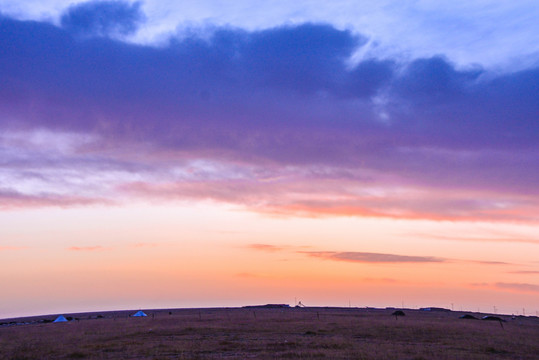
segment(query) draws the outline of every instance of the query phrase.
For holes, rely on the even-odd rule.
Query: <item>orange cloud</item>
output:
[[[327,217],[332,216],[349,216],[406,219],[416,219],[462,221],[502,221],[539,222],[539,203],[519,195],[507,195],[479,190],[454,191],[449,192],[430,187],[420,188],[409,184],[395,185],[385,179],[374,186],[371,182],[361,179],[321,177],[308,178],[309,172],[304,170],[298,174],[285,174],[269,179],[246,175],[235,178],[195,179],[157,183],[141,182],[126,183],[118,187],[119,192],[130,195],[170,201],[171,199],[184,200],[209,200],[237,204],[245,207],[252,211],[283,216]],[[520,239],[524,242],[539,243],[537,239]],[[500,201],[500,197],[511,199],[506,201]]]
[[[285,247],[273,245],[265,244],[249,244],[251,245],[247,245],[247,248],[255,250],[263,251],[268,252],[275,252],[282,251],[286,248]]]

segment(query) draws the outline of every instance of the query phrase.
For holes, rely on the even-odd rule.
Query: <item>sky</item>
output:
[[[459,310],[539,315],[539,27],[536,1],[359,1],[233,1],[128,1],[0,0],[0,317],[121,309],[232,306],[272,303],[342,306],[409,307],[439,306]]]

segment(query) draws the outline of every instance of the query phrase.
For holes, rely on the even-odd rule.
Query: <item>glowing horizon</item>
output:
[[[3,298],[1,317],[62,312],[99,311],[130,308],[236,306],[273,302],[293,304],[294,297],[309,305],[360,306],[426,307],[439,306],[461,310],[493,312],[494,307],[501,313],[522,313],[523,308],[534,315],[537,289],[529,286],[525,280],[536,278],[534,226],[518,224],[500,224],[469,222],[443,222],[428,220],[401,220],[352,217],[300,218],[260,215],[216,204],[196,205],[139,204],[128,207],[105,207],[69,209],[34,209],[2,218],[3,234],[18,234],[19,247],[1,249],[3,265],[12,271],[3,273],[2,284],[10,298]],[[24,230],[15,220],[34,225]],[[500,256],[508,249],[514,253]]]

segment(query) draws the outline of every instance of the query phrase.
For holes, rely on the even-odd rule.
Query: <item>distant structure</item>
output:
[[[286,308],[290,308],[290,305],[286,304],[268,304],[264,305],[252,305],[242,307],[244,308],[265,308],[269,309]]]
[[[302,308],[306,307],[300,300],[297,305],[294,307],[298,308]]]
[[[478,320],[479,319],[474,316],[469,314],[465,314],[459,317],[461,319]]]
[[[146,317],[147,315],[141,310],[139,310],[139,311],[132,315],[130,316],[135,317]]]
[[[424,307],[426,308],[422,308],[418,309],[421,311],[425,311],[442,312],[451,312],[451,310],[449,309],[437,307]]]

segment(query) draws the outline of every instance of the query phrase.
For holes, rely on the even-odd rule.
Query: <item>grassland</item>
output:
[[[502,327],[498,321],[467,320],[459,319],[459,312],[430,312],[405,309],[406,315],[397,319],[390,315],[393,310],[341,308],[266,309],[262,308],[232,308],[228,309],[182,309],[147,311],[147,318],[129,318],[127,312],[102,313],[103,318],[97,318],[96,314],[64,314],[80,319],[64,323],[37,323],[39,318],[28,319],[32,324],[0,327],[0,359],[258,359],[535,359],[539,358],[539,319],[534,317],[507,318]]]

